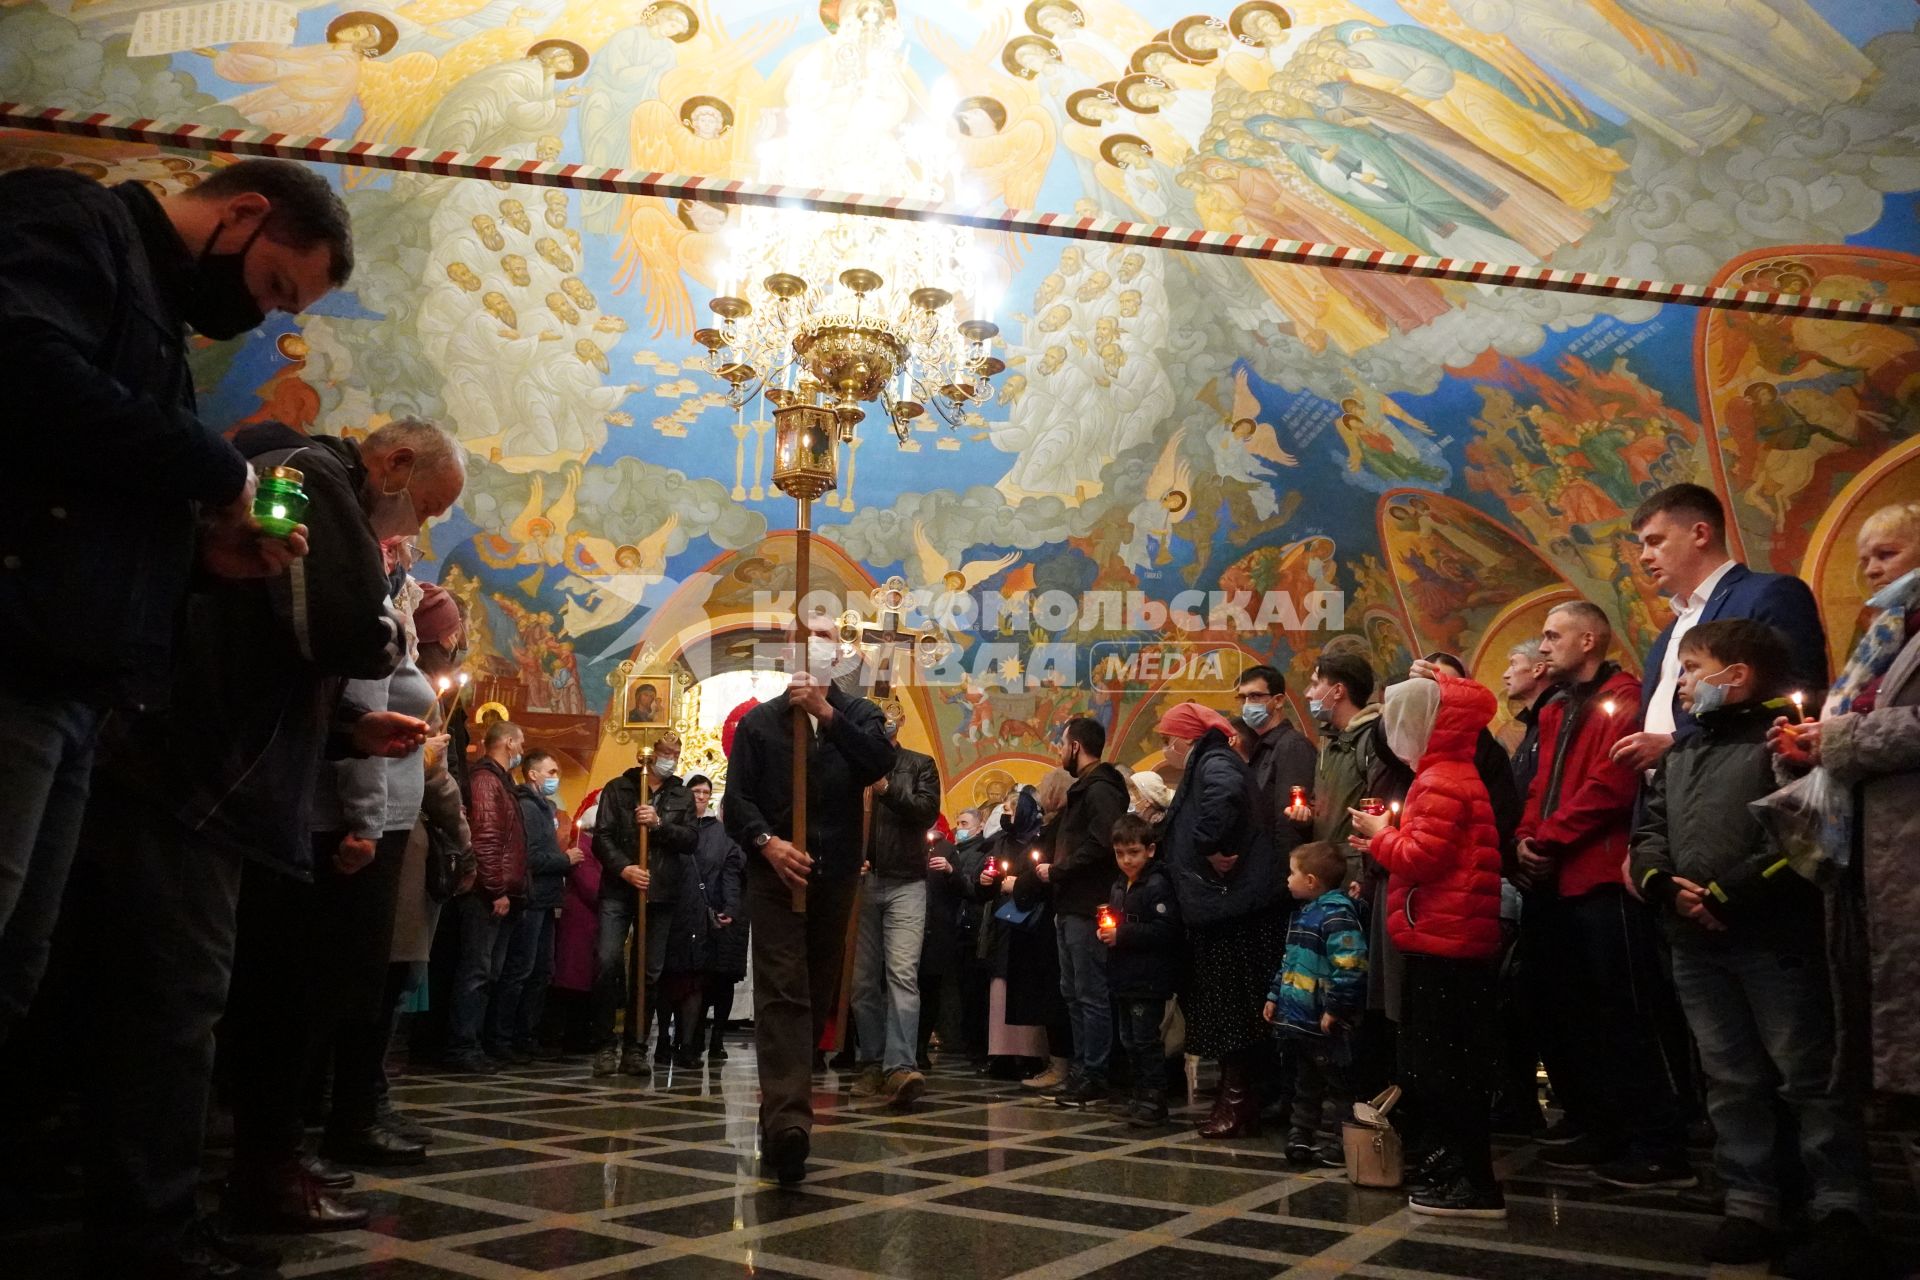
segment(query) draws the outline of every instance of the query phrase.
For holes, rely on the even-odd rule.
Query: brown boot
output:
[[[1255,1137],[1259,1134],[1259,1102],[1252,1090],[1248,1064],[1244,1056],[1237,1055],[1222,1062],[1222,1083],[1213,1109],[1208,1119],[1199,1129],[1199,1136],[1210,1139],[1227,1139]]]

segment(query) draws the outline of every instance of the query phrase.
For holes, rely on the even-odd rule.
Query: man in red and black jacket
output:
[[[488,1014],[488,987],[493,978],[497,936],[513,912],[524,910],[527,891],[527,841],[511,771],[519,765],[524,749],[524,729],[506,720],[496,720],[487,727],[481,755],[471,773],[469,819],[477,868],[474,888],[455,900],[459,933],[459,954],[449,1027],[448,1064],[454,1071],[485,1072],[495,1068],[481,1051],[480,1037]]]
[[[1548,613],[1540,647],[1551,678],[1566,691],[1540,711],[1538,764],[1517,836],[1519,876],[1532,893],[1528,907],[1551,915],[1550,982],[1555,995],[1543,1035],[1554,1037],[1570,1070],[1554,1085],[1566,1115],[1539,1137],[1549,1164],[1591,1169],[1603,1182],[1636,1188],[1691,1187],[1697,1182],[1687,1162],[1673,1072],[1663,1055],[1655,1028],[1654,994],[1664,981],[1649,913],[1625,885],[1625,870],[1639,779],[1636,770],[1611,758],[1615,743],[1638,728],[1641,684],[1606,658],[1614,637],[1606,615],[1591,603],[1576,600]]]

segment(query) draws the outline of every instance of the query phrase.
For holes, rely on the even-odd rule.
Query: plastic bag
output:
[[[1850,860],[1853,807],[1851,789],[1833,779],[1827,770],[1819,767],[1748,806],[1795,872],[1814,883],[1824,883],[1832,874],[1847,867]]]

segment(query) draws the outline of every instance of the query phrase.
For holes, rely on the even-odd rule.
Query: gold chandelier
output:
[[[729,238],[719,291],[709,304],[717,323],[694,334],[709,353],[708,369],[727,384],[735,408],[766,392],[775,405],[812,404],[834,412],[840,439],[850,439],[867,403],[878,402],[901,442],[930,408],[953,427],[994,393],[990,379],[1007,367],[991,350],[999,329],[988,317],[993,293],[989,260],[967,228],[784,209],[747,208]],[[762,140],[757,149],[759,177],[764,182],[948,201],[965,198],[961,159],[951,133],[951,104],[918,102],[891,6],[867,5],[817,48],[818,70],[810,80],[799,74],[782,113],[783,135]]]

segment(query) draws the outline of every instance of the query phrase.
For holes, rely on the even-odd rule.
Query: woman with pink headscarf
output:
[[[1231,746],[1228,721],[1221,713],[1192,701],[1169,708],[1156,727],[1168,762],[1185,770],[1159,829],[1157,856],[1173,876],[1189,941],[1190,963],[1180,1002],[1186,1020],[1188,1053],[1220,1061],[1222,1082],[1215,1106],[1199,1134],[1212,1139],[1251,1136],[1258,1132],[1259,1106],[1251,1081],[1253,1053],[1268,1033],[1261,1015],[1268,984],[1284,953],[1287,918],[1285,899],[1286,868],[1252,814],[1250,770]]]

